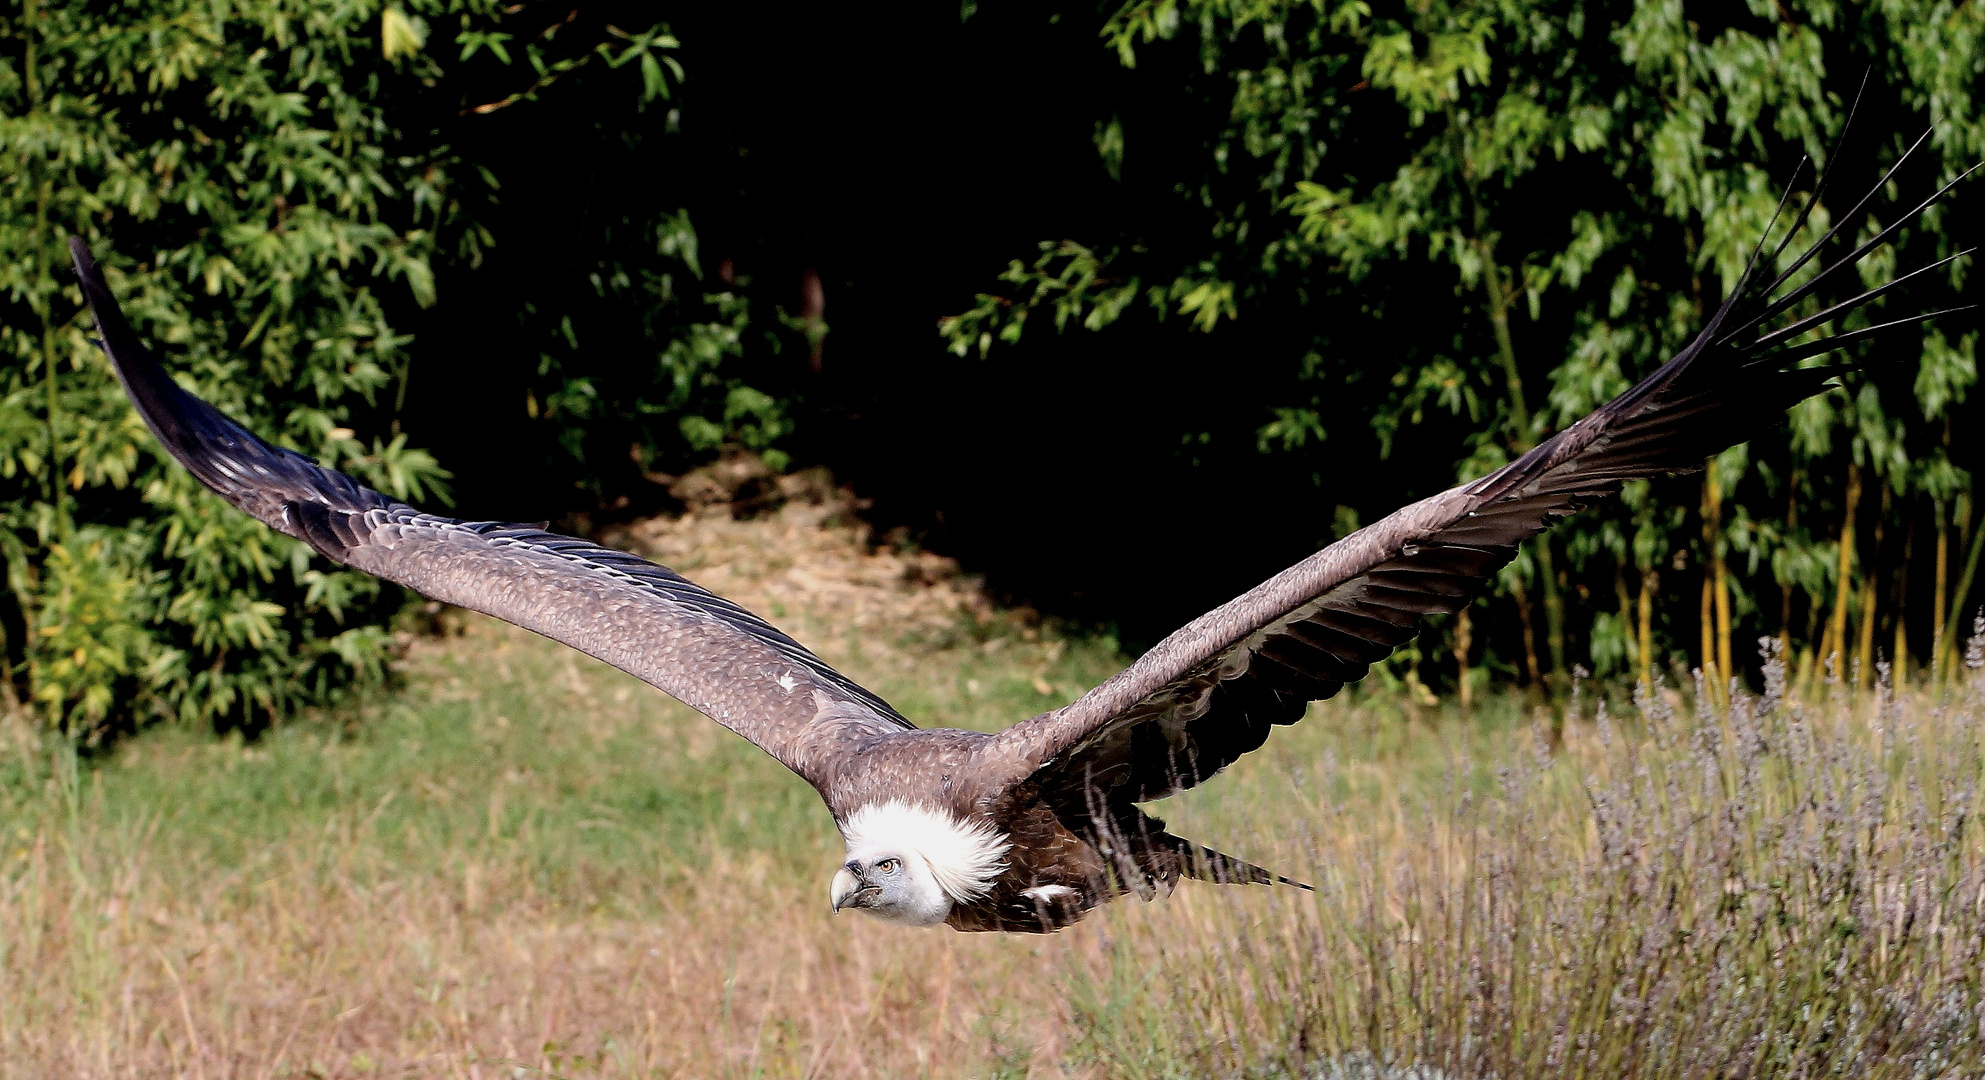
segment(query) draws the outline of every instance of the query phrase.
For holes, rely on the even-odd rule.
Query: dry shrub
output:
[[[1785,701],[1774,662],[1771,693],[1681,717],[1658,705],[1623,725],[1600,713],[1555,760],[1515,748],[1475,770],[1458,761],[1447,784],[1395,788],[1348,819],[1325,799],[1290,806],[1289,815],[1331,820],[1336,844],[1311,848],[1320,891],[1303,916],[1243,922],[1218,897],[1192,896],[1189,932],[1150,928],[1121,944],[1113,977],[1159,989],[1119,996],[1087,1024],[1116,1031],[1086,1048],[1109,1073],[1318,1077],[1362,1061],[1376,1077],[1977,1077],[1985,1074],[1985,835],[1975,811],[1985,768],[1985,705],[1976,682],[1948,698],[1857,699],[1835,684],[1823,703]],[[1167,1046],[1158,1059],[1120,1048]]]

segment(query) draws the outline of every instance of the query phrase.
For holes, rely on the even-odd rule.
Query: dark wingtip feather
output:
[[[193,434],[185,420],[197,411],[189,407],[188,396],[170,379],[138,339],[104,279],[84,239],[71,236],[69,246],[77,278],[98,330],[97,343],[109,359],[113,370],[149,428],[177,458],[179,447],[188,443]]]
[[[168,453],[201,482],[239,508],[280,531],[297,536],[298,522],[281,510],[284,500],[310,502],[341,510],[372,509],[390,504],[386,497],[333,470],[324,469],[304,455],[265,442],[204,401],[180,388],[138,339],[82,238],[70,237],[69,245],[77,277],[98,328],[98,343],[144,422]]]
[[[1950,315],[1976,309],[1978,304],[1966,304],[1912,315],[1803,344],[1784,347],[1769,354],[1761,363],[1781,367],[1813,357],[1836,351],[1856,342],[1898,330],[1916,326]],[[1845,364],[1842,369],[1855,367],[1855,364]]]
[[[1715,342],[1719,346],[1731,344],[1744,334],[1784,312],[1817,290],[1837,273],[1856,264],[1870,252],[1887,243],[1903,228],[1920,217],[1959,184],[1985,166],[1985,162],[1975,163],[1938,188],[1935,192],[1842,258],[1822,268],[1812,279],[1774,300],[1768,300],[1769,294],[1787,281],[1797,269],[1811,259],[1850,222],[1858,218],[1862,209],[1889,181],[1908,158],[1907,153],[1853,209],[1808,248],[1785,274],[1756,294],[1761,301],[1767,301],[1761,311],[1730,330]],[[1878,296],[1880,291],[1873,291],[1844,306],[1850,307]],[[1911,154],[1930,135],[1927,131],[1910,149]]]

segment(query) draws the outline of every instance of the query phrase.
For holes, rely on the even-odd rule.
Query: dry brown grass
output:
[[[1320,892],[1189,887],[1159,904],[1122,903],[1050,939],[914,932],[827,914],[824,893],[839,845],[814,794],[753,748],[619,674],[507,626],[466,618],[451,636],[414,642],[402,690],[343,713],[293,722],[254,745],[160,730],[80,765],[64,747],[12,728],[0,767],[0,1077],[743,1076],[1357,1076],[1360,1061],[1428,1061],[1449,1076],[1585,1076],[1980,1075],[1980,934],[1985,925],[1985,839],[1968,809],[1984,777],[1976,698],[1826,706],[1568,725],[1567,747],[1547,760],[1518,703],[1409,719],[1382,696],[1332,701],[1211,786],[1160,807],[1179,831],[1315,880]],[[872,552],[831,502],[792,504],[756,522],[706,514],[638,530],[636,544],[764,612],[923,721],[993,728],[1070,697],[1121,662],[1110,642],[1065,638],[992,608],[946,563],[912,552]]]
[[[107,760],[83,762],[16,727],[6,753],[7,844],[0,898],[0,1076],[510,1076],[519,1068],[561,1075],[832,1076],[958,1074],[1010,1043],[1058,1057],[1065,1018],[1055,972],[1097,957],[1097,934],[1006,940],[944,933],[904,934],[865,920],[828,917],[823,891],[837,851],[831,822],[805,785],[707,721],[577,654],[486,619],[461,618],[450,637],[412,642],[404,693],[345,714],[296,723],[251,746],[164,730],[126,744]],[[1107,646],[1069,645],[991,607],[947,562],[922,553],[871,550],[856,528],[827,525],[841,507],[800,502],[755,522],[698,515],[639,528],[632,543],[776,618],[839,663],[918,711],[985,726],[1058,702],[1114,663]]]
[[[1052,1054],[1061,1023],[1051,966],[1093,947],[1093,938],[1011,943],[942,934],[895,937],[879,926],[829,924],[812,875],[797,879],[760,852],[712,853],[695,877],[655,874],[652,907],[641,913],[576,910],[499,861],[471,860],[455,874],[398,870],[387,880],[278,855],[253,876],[224,875],[204,885],[167,885],[181,874],[147,856],[77,863],[38,840],[4,910],[10,929],[2,1074],[9,1076],[512,1076],[518,1066],[564,1076],[949,1075],[980,1059],[1000,1029],[979,1020],[1003,1014],[1029,1017],[1023,1038]],[[340,843],[336,861],[376,859],[361,842]]]

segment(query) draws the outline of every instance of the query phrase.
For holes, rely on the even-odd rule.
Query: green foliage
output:
[[[603,4],[573,16],[481,0],[203,5],[181,0],[126,0],[109,8],[36,0],[0,20],[0,347],[12,361],[0,377],[0,623],[12,694],[73,731],[157,716],[238,725],[381,672],[400,592],[309,561],[301,548],[231,514],[159,459],[94,351],[63,261],[64,236],[89,239],[141,327],[189,386],[263,433],[398,495],[445,501],[449,476],[408,417],[408,390],[482,376],[473,345],[499,339],[526,370],[491,372],[536,467],[604,507],[644,473],[739,444],[781,461],[799,407],[766,358],[800,338],[817,350],[827,324],[772,309],[726,258],[703,265],[691,209],[733,248],[750,248],[711,194],[668,173],[686,98],[677,39],[631,5]],[[1012,260],[996,286],[941,326],[960,357],[1029,346],[1028,323],[1106,333],[1130,323],[1189,342],[1244,343],[1234,363],[1288,368],[1239,442],[1331,477],[1354,424],[1405,474],[1434,458],[1439,482],[1482,474],[1620,389],[1683,342],[1741,266],[1800,154],[1826,155],[1866,67],[1873,101],[1818,221],[1900,150],[1889,131],[1933,122],[1929,174],[1980,155],[1978,7],[1950,2],[1753,2],[1707,14],[1666,2],[1606,10],[1573,0],[1442,0],[1400,8],[1349,0],[1136,0],[1095,18],[1098,66],[1171,96],[1118,94],[1074,130],[1131,212]],[[1563,672],[1588,653],[1603,672],[1646,669],[1636,596],[1652,589],[1655,651],[1696,648],[1697,585],[1720,559],[1736,621],[1814,647],[1830,606],[1915,627],[1913,648],[1948,656],[1965,591],[1975,526],[1964,409],[1976,374],[1976,319],[1929,330],[1919,354],[1794,411],[1788,433],[1720,466],[1717,520],[1691,488],[1657,485],[1527,550],[1484,610],[1478,670]],[[1868,265],[1870,280],[1955,250],[1967,213],[1961,206],[1904,233],[1904,253]],[[1844,590],[1838,551],[1850,462],[1866,485]],[[562,147],[603,152],[569,170],[546,170],[533,138],[584,128]],[[1891,311],[1966,285],[1963,260],[1929,287],[1887,298]],[[1391,508],[1368,496],[1339,495],[1364,520]],[[1932,620],[1926,551],[1944,549]],[[467,325],[467,360],[436,330]],[[1888,209],[1846,223],[1869,236]]]
[[[1601,7],[1573,0],[1436,0],[1403,8],[1326,0],[1131,0],[1109,17],[1100,36],[1125,69],[1157,61],[1184,72],[1211,122],[1113,116],[1098,144],[1106,171],[1129,191],[1168,189],[1185,230],[1135,223],[1120,234],[1046,242],[1034,263],[1012,262],[997,292],[940,326],[958,356],[1018,345],[1033,313],[1051,312],[1055,326],[1102,330],[1124,319],[1183,317],[1196,333],[1258,318],[1299,337],[1287,354],[1323,392],[1309,401],[1262,402],[1261,449],[1319,456],[1318,476],[1331,473],[1321,434],[1350,413],[1373,428],[1387,454],[1410,429],[1462,429],[1453,478],[1480,476],[1615,394],[1682,346],[1741,272],[1790,183],[1796,196],[1812,191],[1814,170],[1794,171],[1801,154],[1824,164],[1867,69],[1869,103],[1812,221],[1822,231],[1862,193],[1927,119],[1930,154],[1889,189],[1906,204],[1980,155],[1985,129],[1972,105],[1985,67],[1985,15],[1959,3],[1754,2],[1705,17],[1673,2]],[[1938,434],[1976,379],[1974,320],[1926,330],[1919,355],[1878,370],[1794,411],[1790,435],[1724,464],[1718,521],[1616,505],[1540,542],[1504,577],[1501,594],[1551,645],[1543,667],[1564,670],[1564,639],[1586,635],[1601,669],[1630,669],[1638,643],[1625,630],[1627,592],[1740,555],[1727,588],[1760,632],[1780,632],[1779,590],[1815,610],[1832,602],[1843,473],[1853,461],[1882,487],[1889,549],[1867,548],[1853,584],[1898,566],[1897,538],[1971,485]],[[1861,269],[1871,286],[1963,247],[1941,210]],[[1967,283],[1963,258],[1928,287],[1847,319],[1834,332],[1946,302]],[[1668,586],[1656,608],[1671,647],[1693,646],[1694,593]],[[1900,208],[1877,203],[1845,232],[1870,237]],[[1168,171],[1136,180],[1140,145]],[[1594,597],[1584,618],[1564,611],[1568,595]],[[1883,589],[1885,627],[1902,617]],[[1357,303],[1355,325],[1329,315]],[[1388,392],[1357,396],[1375,375]]]
[[[416,310],[438,304],[437,262],[473,265],[495,238],[476,218],[497,181],[488,161],[463,161],[448,142],[455,127],[532,99],[589,65],[642,103],[666,98],[682,75],[663,27],[583,42],[556,26],[507,29],[521,15],[490,0],[417,0],[404,4],[133,0],[113,6],[29,0],[0,22],[0,349],[11,361],[0,375],[0,539],[7,575],[9,693],[23,689],[49,723],[80,733],[151,717],[240,725],[328,696],[353,679],[377,679],[392,640],[384,627],[403,595],[355,572],[313,566],[305,548],[233,512],[161,457],[92,344],[63,246],[70,234],[88,240],[141,331],[189,388],[257,431],[397,497],[447,502],[447,470],[397,428],[415,352],[399,326]],[[783,433],[774,409],[716,371],[748,316],[742,304],[698,299],[667,313],[695,325],[682,344],[665,318],[653,327],[662,364],[683,384],[656,410],[712,412],[719,437],[738,427],[763,444]],[[649,229],[650,253],[694,272],[694,237],[686,218]],[[484,100],[484,85],[518,87]],[[728,397],[707,402],[712,379]]]
[[[635,338],[655,358],[652,366],[601,363],[597,344],[579,334],[579,319],[566,316],[544,340],[537,367],[543,400],[530,391],[525,412],[558,426],[560,447],[575,462],[594,467],[590,454],[623,454],[631,443],[644,468],[665,454],[706,455],[725,446],[741,446],[760,453],[774,468],[783,469],[788,461],[777,443],[793,430],[785,402],[745,381],[740,372],[749,350],[779,351],[787,335],[757,325],[743,280],[709,281],[698,257],[697,236],[685,209],[643,224],[638,241],[604,251],[587,300],[597,321],[624,321],[616,313],[634,312]],[[585,468],[593,483],[599,482],[598,468]]]

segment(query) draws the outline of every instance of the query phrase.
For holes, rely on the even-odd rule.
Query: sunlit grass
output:
[[[343,712],[291,721],[252,745],[165,728],[86,761],[16,725],[0,747],[0,1076],[1155,1076],[1474,1077],[1979,1076],[1985,839],[1974,812],[1985,765],[1975,690],[1884,705],[1864,700],[1598,720],[1589,703],[1546,753],[1547,723],[1519,698],[1496,697],[1472,712],[1408,709],[1383,693],[1328,702],[1205,788],[1153,807],[1177,831],[1313,882],[1319,891],[1187,885],[1162,902],[1121,902],[1053,938],[914,932],[828,913],[824,893],[840,849],[827,813],[806,785],[739,739],[620,674],[527,634],[473,617],[453,636],[416,642],[400,689]],[[1109,641],[1061,635],[856,562],[839,579],[788,550],[771,522],[716,525],[720,551],[764,543],[759,567],[702,566],[755,607],[780,597],[782,622],[921,721],[992,729],[1064,701],[1124,662]],[[913,610],[894,634],[874,624],[894,594]],[[835,585],[866,574],[882,575],[853,600]]]
[[[1942,699],[1854,700],[1835,687],[1823,702],[1740,699],[1728,712],[1573,720],[1567,746],[1546,757],[1542,736],[1480,739],[1440,783],[1408,766],[1356,791],[1326,736],[1322,777],[1291,760],[1259,777],[1246,797],[1284,808],[1297,849],[1287,856],[1318,885],[1314,903],[1260,917],[1203,890],[1175,899],[1180,933],[1149,917],[1131,922],[1074,1022],[1090,1060],[1109,1075],[1339,1075],[1328,1068],[1392,1062],[1395,1077],[1985,1076],[1985,833],[1976,814],[1985,767],[1985,712],[1975,683]]]
[[[0,810],[11,834],[0,898],[0,1075],[139,1074],[275,1075],[318,1067],[329,1076],[516,1060],[535,1067],[581,1054],[598,1067],[751,1074],[776,1061],[778,1074],[955,1059],[983,1039],[976,1019],[1017,1003],[980,976],[1046,979],[1023,1014],[1053,1013],[1050,961],[1080,944],[899,934],[826,911],[826,884],[839,848],[830,818],[811,789],[747,744],[625,677],[523,633],[477,619],[463,637],[419,648],[407,691],[347,714],[287,725],[253,745],[167,730],[128,742],[105,760],[83,762],[17,728],[0,770]],[[878,1037],[900,1044],[877,1057]]]

